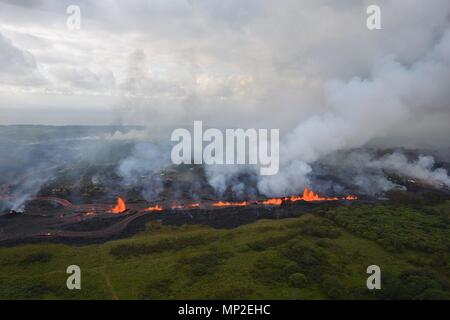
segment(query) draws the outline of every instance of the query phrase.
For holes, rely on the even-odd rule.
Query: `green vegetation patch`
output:
[[[149,255],[163,252],[173,250],[181,250],[188,247],[193,247],[198,246],[205,245],[218,238],[215,237],[208,237],[201,235],[196,235],[192,236],[189,236],[173,238],[167,238],[160,240],[155,243],[127,244],[121,244],[114,247],[109,252],[114,256],[120,259],[128,259],[132,257],[137,257],[145,255]]]
[[[179,227],[162,225],[155,229],[150,223],[144,231],[131,237],[88,246],[73,246],[49,243],[42,243],[0,248],[0,299],[450,299],[450,230],[449,226],[450,202],[441,202],[432,204],[416,203],[412,205],[399,204],[369,205],[353,204],[349,206],[319,208],[311,213],[295,218],[261,221],[225,231],[209,227],[188,225]],[[66,267],[72,264],[80,266],[82,274],[82,290],[67,290],[66,285]],[[381,267],[381,290],[369,291],[366,286],[367,268],[370,264]]]

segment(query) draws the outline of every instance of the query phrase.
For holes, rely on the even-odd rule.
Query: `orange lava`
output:
[[[332,197],[322,197],[310,189],[309,188],[305,188],[301,196],[293,196],[282,198],[273,198],[262,201],[257,202],[258,204],[269,205],[281,205],[283,201],[289,202],[306,201],[310,202],[319,201],[330,201],[347,200],[351,201],[359,199],[355,195],[350,195],[342,198]]]
[[[320,197],[318,194],[307,188],[305,188],[302,196],[302,200],[307,201],[335,201],[340,199],[334,197],[332,198]]]
[[[159,211],[163,211],[163,209],[160,205],[156,205],[156,206],[146,208],[146,209],[143,210],[149,212]]]
[[[284,199],[277,198],[274,198],[266,200],[262,201],[259,201],[258,204],[269,205],[274,205],[278,206],[282,204],[283,200]]]
[[[181,205],[176,204],[171,206],[171,209],[186,209],[197,208],[201,205],[198,203],[194,203],[190,204],[185,204],[187,205],[179,204]]]
[[[303,195],[280,198],[273,198],[251,202],[249,201],[236,202],[220,201],[212,203],[210,206],[215,207],[245,207],[255,203],[259,205],[264,205],[279,206],[283,204],[283,202],[289,202],[306,201],[311,202],[344,200],[351,201],[359,199],[356,196],[350,195],[341,198],[335,197],[323,197],[308,188],[305,188],[302,194]],[[118,197],[117,201],[117,205],[112,208],[110,212],[117,214],[123,213],[127,210],[125,202],[122,198]],[[169,208],[174,209],[191,209],[200,207],[200,203],[192,203],[190,204],[174,204]],[[156,203],[156,205],[143,209],[147,212],[153,212],[165,210],[162,205]],[[94,215],[94,212],[87,212],[86,216]]]
[[[118,197],[116,206],[113,207],[110,212],[113,213],[118,214],[122,213],[127,210],[126,207],[125,201],[120,197]]]
[[[239,202],[226,202],[220,201],[212,204],[213,207],[234,207],[247,206],[251,203],[247,201]]]

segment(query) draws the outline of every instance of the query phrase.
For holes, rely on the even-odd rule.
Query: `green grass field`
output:
[[[149,222],[145,231],[132,237],[96,245],[76,246],[46,243],[0,248],[0,299],[450,299],[450,201],[437,204],[409,206],[401,205],[353,205],[349,207],[321,209],[297,218],[261,221],[229,230],[219,230],[203,226],[171,227]],[[366,267],[374,264],[380,266],[382,273],[382,290],[369,291],[366,286]],[[66,285],[66,267],[74,264],[80,266],[82,274],[82,290],[67,290]]]

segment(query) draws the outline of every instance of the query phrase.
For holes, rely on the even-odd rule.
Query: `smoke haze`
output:
[[[19,192],[24,198],[13,205],[17,209],[54,176],[53,168],[63,163],[96,163],[114,159],[114,172],[129,188],[140,187],[145,199],[155,199],[162,187],[161,172],[170,168],[170,131],[174,128],[191,127],[194,120],[202,120],[207,127],[228,128],[280,128],[280,172],[274,176],[258,176],[258,168],[245,166],[205,166],[205,178],[219,196],[231,191],[237,196],[256,194],[275,196],[295,194],[316,181],[321,164],[344,153],[349,160],[339,162],[353,168],[353,184],[366,194],[376,194],[399,186],[385,177],[384,171],[392,171],[440,186],[449,186],[447,172],[426,153],[413,160],[398,152],[383,156],[355,154],[354,149],[396,147],[439,149],[450,147],[450,4],[449,0],[419,1],[376,0],[382,11],[382,30],[369,31],[366,26],[366,9],[373,1],[285,0],[237,0],[113,1],[77,1],[82,13],[82,28],[73,32],[66,28],[66,9],[73,1],[32,0],[24,2],[0,1],[0,124],[96,125],[139,126],[126,130],[108,130],[102,133],[81,130],[74,138],[78,139],[57,161],[51,157],[36,157],[24,151],[21,156],[35,160],[10,175],[13,179],[30,171],[35,177]],[[4,173],[14,166],[10,156],[1,154],[0,168]],[[338,192],[347,186],[336,183],[329,189]],[[117,145],[128,146],[117,155]],[[16,147],[13,138],[4,143]]]

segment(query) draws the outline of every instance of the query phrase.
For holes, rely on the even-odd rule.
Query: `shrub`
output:
[[[385,274],[383,278],[384,287],[381,293],[382,297],[388,299],[444,299],[448,298],[448,291],[450,286],[447,280],[425,269],[411,269],[402,272],[397,278],[391,274]]]
[[[331,225],[320,224],[314,225],[316,224],[309,224],[302,227],[302,234],[310,236],[312,236],[320,238],[329,238],[333,239],[337,238],[341,236],[341,232],[335,227]]]
[[[297,263],[292,261],[290,262],[284,266],[283,271],[285,273],[290,275],[296,273],[300,272],[300,269]]]
[[[389,202],[392,204],[397,205],[414,205],[423,204],[424,200],[421,196],[416,195],[413,193],[408,191],[398,190],[391,190],[386,192],[387,197],[389,198]]]
[[[46,252],[40,252],[38,253],[34,253],[29,255],[23,259],[20,263],[20,264],[25,266],[28,265],[35,263],[46,263],[50,261],[52,257],[51,254],[50,254]]]
[[[286,262],[279,257],[264,257],[266,258],[261,258],[255,262],[254,270],[252,274],[255,279],[262,283],[266,285],[278,284],[281,282],[286,282],[288,278],[288,274],[285,273],[283,269],[285,266]]]
[[[194,277],[198,277],[207,275],[215,273],[224,262],[231,254],[227,252],[219,251],[213,251],[189,257],[184,257],[179,260],[179,263],[183,265],[187,269],[189,274]]]
[[[288,259],[292,261],[297,263],[301,271],[306,274],[308,278],[318,280],[322,274],[329,274],[336,273],[335,269],[330,263],[326,255],[319,249],[313,246],[305,244],[300,241],[290,241],[286,247],[282,249],[282,254]]]
[[[305,275],[301,273],[294,273],[289,276],[289,282],[292,287],[299,288],[303,288],[307,286],[308,285],[308,281]]]
[[[142,293],[142,299],[152,300],[157,299],[163,299],[168,297],[171,293],[172,292],[170,287],[171,283],[172,282],[168,279],[164,279],[151,283],[145,287]]]
[[[269,237],[259,240],[254,241],[247,244],[249,248],[255,251],[263,251],[271,247],[277,246],[286,242],[293,237],[289,233],[288,235],[276,236]]]
[[[163,239],[155,243],[147,244],[124,244],[118,245],[114,247],[110,250],[110,253],[120,259],[127,259],[133,257],[138,257],[144,255],[148,255],[162,252],[172,250],[181,250],[188,247],[198,246],[208,244],[216,238],[214,237],[208,237],[201,235],[192,236],[175,238]]]
[[[322,288],[329,298],[334,299],[344,299],[349,298],[349,293],[338,277],[334,276],[329,276],[330,275],[323,277],[323,278],[320,284]]]

